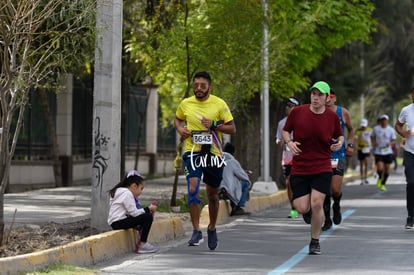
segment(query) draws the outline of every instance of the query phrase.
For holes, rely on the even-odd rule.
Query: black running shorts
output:
[[[312,189],[314,189],[329,196],[330,196],[332,172],[326,172],[322,173],[309,175],[301,175],[297,174],[295,175],[291,175],[290,180],[291,187],[292,191],[292,200],[310,194]]]

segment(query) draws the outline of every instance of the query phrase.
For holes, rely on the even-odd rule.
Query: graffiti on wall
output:
[[[100,124],[101,124],[100,117],[95,117],[94,143],[93,162],[93,167],[95,179],[93,183],[95,187],[100,188],[100,196],[102,196],[103,180],[105,172],[108,168],[108,164],[107,162],[110,158],[107,148],[111,137],[105,136],[101,133]],[[106,156],[104,155],[106,152]]]

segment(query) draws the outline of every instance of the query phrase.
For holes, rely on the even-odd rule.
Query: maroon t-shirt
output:
[[[336,139],[343,134],[340,126],[340,122],[337,114],[328,108],[321,114],[316,114],[311,111],[309,103],[294,108],[289,115],[283,130],[289,132],[293,132],[293,140],[302,143],[298,147],[303,151],[298,155],[293,157],[293,160],[291,174],[315,174],[332,171],[331,162],[331,152],[330,147],[332,138]]]

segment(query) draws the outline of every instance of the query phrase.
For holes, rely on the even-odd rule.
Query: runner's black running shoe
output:
[[[208,243],[208,246],[210,250],[214,250],[216,249],[218,245],[218,241],[216,229],[212,230],[209,230],[207,226]]]
[[[408,218],[407,216],[407,221],[405,227],[406,230],[413,230],[414,228],[414,218],[409,216]]]
[[[303,220],[306,222],[304,223],[311,224],[311,220],[312,214],[311,210],[308,210],[310,211],[302,215],[303,216]]]
[[[309,245],[309,255],[320,255],[321,253],[320,245],[318,240],[311,240],[310,244]]]
[[[323,226],[322,227],[322,231],[326,231],[330,229],[332,226],[332,221],[329,217],[328,219],[326,219]]]
[[[340,206],[339,203],[334,203],[333,206],[333,223],[336,225],[340,224],[342,220],[342,215],[340,210]]]

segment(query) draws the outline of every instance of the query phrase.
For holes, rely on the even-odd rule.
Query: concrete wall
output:
[[[15,192],[21,192],[34,189],[55,187],[54,177],[53,170],[53,165],[51,161],[13,161],[11,167],[10,166],[9,184],[6,192],[12,193]]]
[[[10,170],[9,185],[6,191],[7,193],[20,192],[43,188],[51,188],[56,187],[55,184],[53,170],[53,163],[50,161],[13,161]],[[173,175],[175,172],[173,166],[174,157],[161,157],[156,159],[155,165],[150,164],[154,159],[154,157],[144,155],[139,157],[138,166],[138,171],[145,176],[151,175],[158,176],[166,176]],[[92,160],[75,160],[72,167],[73,173],[72,178],[74,179],[70,185],[86,185],[91,184],[92,166]],[[125,167],[128,170],[134,169],[134,158],[127,158]]]

